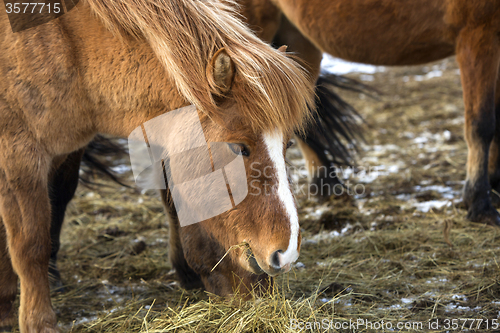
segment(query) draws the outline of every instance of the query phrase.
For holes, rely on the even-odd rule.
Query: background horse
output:
[[[492,205],[490,198],[491,189],[500,190],[500,91],[497,83],[500,54],[499,36],[500,30],[500,3],[485,0],[472,2],[464,0],[438,2],[429,0],[406,2],[390,0],[339,0],[326,2],[317,0],[241,0],[252,26],[268,29],[261,34],[273,37],[275,42],[290,45],[290,50],[298,53],[313,74],[318,74],[322,51],[349,61],[378,65],[416,65],[444,58],[455,54],[460,67],[465,109],[465,135],[469,152],[463,198],[468,210],[467,218],[473,221],[500,226],[500,215]],[[315,163],[322,163],[322,159],[313,156],[323,153],[314,149],[308,157],[313,158]]]
[[[87,0],[65,15],[46,24],[13,34],[4,9],[0,13],[0,72],[3,79],[0,85],[0,216],[0,327],[10,326],[14,320],[13,304],[19,276],[21,288],[19,319],[21,332],[56,332],[56,320],[50,301],[47,272],[50,253],[50,219],[49,181],[59,174],[69,154],[81,154],[80,150],[98,133],[125,136],[146,121],[173,109],[195,104],[208,142],[230,142],[244,155],[248,178],[252,175],[249,169],[252,162],[274,171],[262,180],[273,185],[269,195],[254,195],[224,215],[196,225],[217,248],[211,251],[204,242],[195,244],[208,255],[217,255],[242,242],[248,246],[230,253],[228,263],[240,277],[209,276],[213,261],[189,263],[201,277],[208,290],[222,294],[233,292],[240,280],[249,287],[261,277],[250,273],[263,272],[273,275],[287,269],[298,256],[300,237],[297,214],[285,171],[284,153],[290,133],[303,125],[312,101],[312,87],[303,71],[294,61],[260,41],[236,19],[228,2],[183,0],[155,2],[135,0],[113,3],[96,0]],[[191,239],[187,234],[180,238],[180,245]],[[187,253],[186,260],[191,260],[193,254]],[[192,241],[204,240],[197,236]]]

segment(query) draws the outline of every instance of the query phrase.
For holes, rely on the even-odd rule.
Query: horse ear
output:
[[[286,45],[282,45],[282,46],[278,48],[278,52],[279,51],[283,53],[287,53],[286,52],[288,48],[288,46]]]
[[[215,54],[211,61],[211,73],[213,80],[217,87],[219,94],[223,95],[227,93],[231,88],[232,83],[235,75],[235,67],[234,63],[223,47]]]

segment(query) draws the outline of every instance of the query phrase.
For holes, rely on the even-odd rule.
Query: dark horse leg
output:
[[[468,219],[475,222],[483,222],[488,224],[500,226],[500,216],[490,201],[491,188],[488,173],[488,164],[490,145],[495,134],[496,125],[495,106],[495,92],[500,55],[497,34],[485,27],[472,27],[466,26],[459,34],[457,46],[457,60],[460,66],[465,108],[465,134],[468,147],[467,177],[464,189],[464,202],[468,208]]]
[[[49,189],[49,194],[51,206],[51,227],[50,231],[51,237],[51,250],[49,266],[49,277],[52,289],[62,291],[63,284],[61,280],[60,273],[57,267],[57,255],[60,248],[60,234],[67,206],[74,196],[79,180],[79,172],[82,156],[85,149],[81,149],[68,155],[59,165],[55,165],[50,178]]]
[[[500,81],[500,77],[497,78],[497,82],[495,94],[495,109],[496,123],[495,134],[492,141],[489,152],[489,176],[490,182],[493,192],[491,196],[492,201],[496,207],[500,207]]]
[[[92,175],[96,172],[123,186],[127,186],[114,174],[109,165],[100,162],[98,157],[103,155],[118,158],[122,158],[126,153],[123,147],[102,136],[96,136],[92,142],[86,147],[72,153],[65,157],[61,156],[58,160],[53,162],[49,185],[49,194],[51,205],[51,240],[52,244],[49,268],[49,276],[52,289],[62,291],[62,283],[57,265],[57,256],[60,246],[60,234],[67,206],[73,197],[80,179],[80,165],[82,164],[92,171]],[[92,182],[84,175],[81,179],[85,182]]]

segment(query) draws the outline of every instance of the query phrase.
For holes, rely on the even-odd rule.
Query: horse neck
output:
[[[165,68],[158,60],[148,43],[142,40],[120,38],[116,36],[103,26],[99,20],[93,17],[88,6],[81,6],[63,17],[70,32],[68,35],[72,37],[72,43],[80,74],[83,87],[86,92],[89,103],[86,108],[91,109],[95,125],[98,132],[121,136],[128,136],[131,131],[144,122],[168,111],[187,105],[186,99],[181,96],[173,80]]]

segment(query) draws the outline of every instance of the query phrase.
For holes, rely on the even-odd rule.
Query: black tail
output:
[[[318,79],[316,85],[316,104],[317,110],[314,121],[308,130],[304,139],[305,143],[314,150],[325,166],[329,166],[333,163],[339,165],[351,165],[353,162],[353,152],[358,152],[358,143],[363,140],[361,128],[362,118],[352,106],[341,98],[335,91],[334,88],[338,88],[367,94],[368,95],[376,94],[375,90],[355,80],[329,73],[322,73]]]
[[[95,184],[94,180],[96,175],[111,179],[113,181],[121,185],[129,187],[124,182],[120,174],[113,170],[113,167],[124,164],[127,160],[128,152],[125,146],[125,144],[120,142],[120,139],[113,139],[98,135],[94,139],[87,147],[82,158],[80,176],[80,181],[86,185],[93,185]]]

